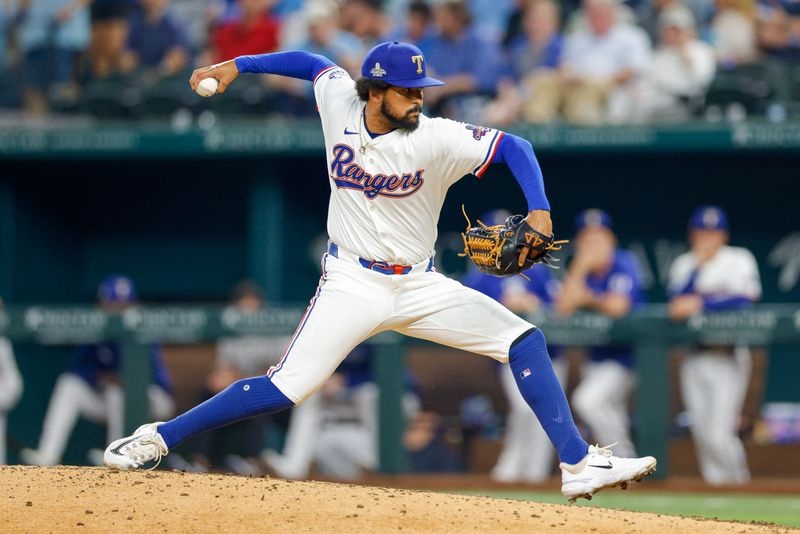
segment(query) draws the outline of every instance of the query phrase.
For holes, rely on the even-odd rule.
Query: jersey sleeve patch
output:
[[[495,156],[498,146],[503,134],[500,130],[496,130],[483,160],[473,171],[473,173],[480,178],[492,162]],[[487,128],[479,127],[475,127],[471,125],[467,125],[468,129],[472,128],[474,139],[479,140],[491,130]]]
[[[347,75],[346,71],[335,65],[332,65],[320,71],[315,77],[313,81],[314,85],[320,78],[326,74],[328,75],[329,79],[341,78]]]

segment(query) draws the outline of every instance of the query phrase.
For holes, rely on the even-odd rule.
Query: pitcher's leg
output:
[[[402,333],[491,357],[505,363],[509,362],[520,392],[529,406],[533,409],[562,460],[570,464],[579,462],[587,455],[588,445],[581,437],[575,425],[563,390],[553,370],[543,333],[489,297],[436,273],[427,273],[410,282],[407,292],[398,298],[398,315],[408,315],[417,319],[395,328]]]
[[[274,413],[301,402],[319,388],[354,347],[372,334],[389,314],[392,307],[391,289],[386,282],[386,277],[327,256],[323,263],[323,275],[313,298],[280,362],[269,370],[266,376],[258,376],[239,380],[220,393],[198,406],[166,423],[157,423],[157,433],[163,441],[163,453],[194,434],[261,414]],[[106,453],[107,464],[122,468],[139,467],[140,462],[124,453],[133,447],[149,446],[147,457],[155,452],[151,442],[154,438],[146,437],[144,445],[140,439],[123,451],[113,452],[126,445],[110,445]],[[148,434],[153,430],[149,428],[144,431]]]

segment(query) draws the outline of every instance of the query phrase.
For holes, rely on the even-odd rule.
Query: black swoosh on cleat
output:
[[[612,469],[613,467],[613,465],[609,463],[608,465],[588,465],[588,467],[592,467],[604,469]]]
[[[127,440],[120,444],[109,452],[116,454],[121,456],[120,450],[121,448],[137,439],[136,437]]]

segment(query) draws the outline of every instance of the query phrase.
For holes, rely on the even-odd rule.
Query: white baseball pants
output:
[[[99,391],[92,388],[85,380],[71,373],[64,373],[58,378],[45,415],[42,432],[37,450],[38,463],[45,465],[55,465],[60,463],[71,433],[79,417],[83,416],[93,422],[107,424],[107,443],[124,436],[123,426],[124,396],[122,387],[116,384],[108,384]],[[147,387],[151,413],[155,420],[163,420],[169,418],[174,410],[173,400],[163,389],[152,384]]]
[[[688,356],[681,369],[681,383],[684,402],[689,413],[691,429],[697,451],[700,469],[704,479],[712,485],[746,483],[750,478],[744,446],[738,436],[738,425],[748,385],[752,365],[750,351],[745,348],[737,348],[735,354],[711,352],[702,352]]]
[[[628,399],[636,383],[635,372],[614,360],[603,361],[589,361],[582,367],[582,379],[572,394],[572,406],[574,411],[589,428],[591,436],[600,446],[607,446],[616,443],[614,454],[621,458],[636,458],[634,447],[630,437],[630,421],[628,409]]]
[[[448,346],[491,357],[503,363],[507,362],[510,345],[518,337],[533,326],[517,316],[489,297],[429,269],[429,260],[416,265],[405,275],[387,275],[366,268],[347,252],[339,248],[338,258],[327,253],[323,258],[323,274],[316,292],[281,361],[266,373],[279,390],[295,403],[302,402],[321,386],[356,345],[378,333],[391,330],[413,337],[429,340]]]

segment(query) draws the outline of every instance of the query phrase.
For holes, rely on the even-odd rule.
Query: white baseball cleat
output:
[[[600,447],[596,445],[590,445],[587,454],[581,462],[573,465],[562,462],[560,466],[562,473],[562,493],[570,502],[574,502],[579,498],[590,500],[595,493],[605,488],[620,486],[625,490],[629,482],[638,481],[655,471],[657,462],[655,458],[651,456],[639,458],[621,458],[613,456],[610,447]]]
[[[122,469],[138,468],[151,461],[157,462],[149,469],[154,469],[160,462],[162,457],[168,454],[168,447],[161,436],[157,431],[157,426],[163,422],[156,422],[140,426],[131,436],[115,440],[106,448],[103,459],[106,466],[111,468]]]

